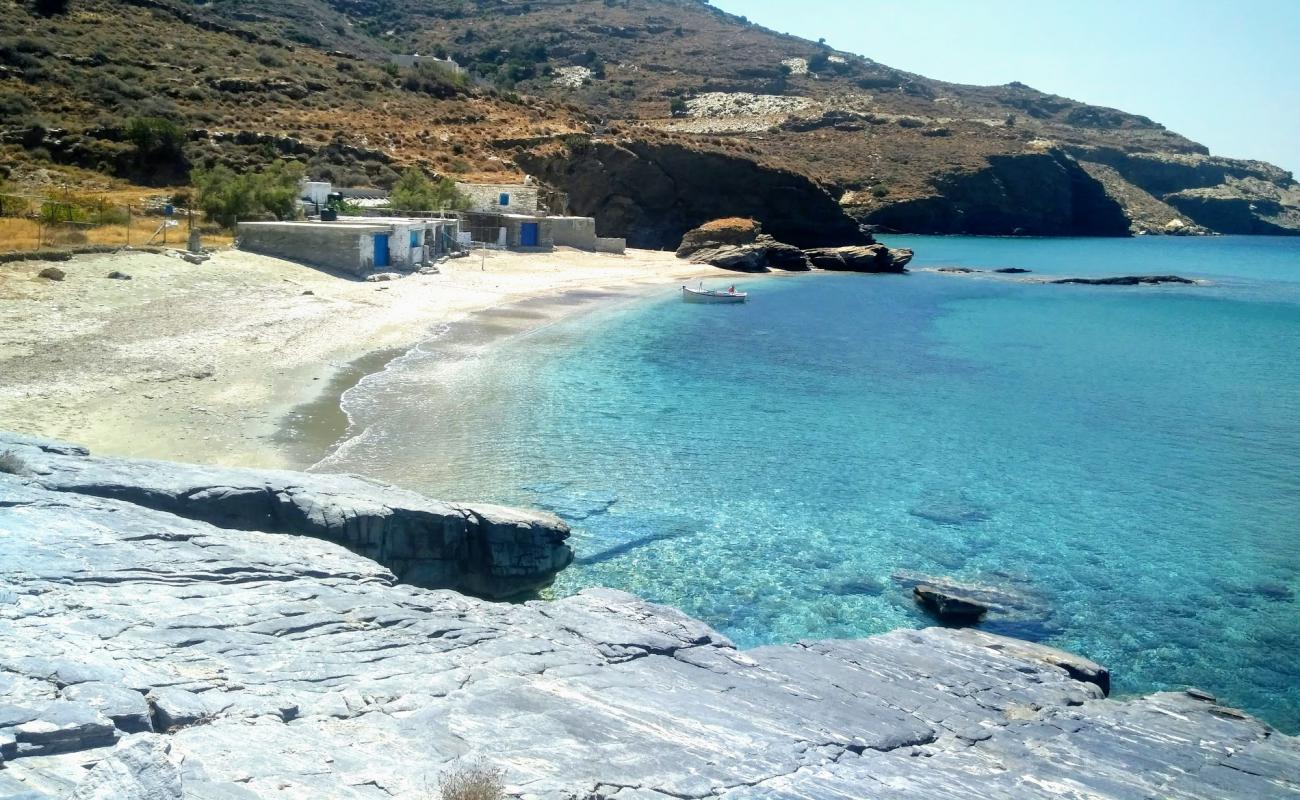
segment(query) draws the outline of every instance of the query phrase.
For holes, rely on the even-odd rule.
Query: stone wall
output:
[[[554,242],[555,246],[563,246],[586,250],[594,250],[596,246],[596,228],[595,219],[590,217],[548,217]]]
[[[458,183],[457,188],[471,199],[471,210],[478,211],[529,214],[538,214],[538,187],[515,184],[492,184]],[[503,193],[509,196],[509,203],[503,206],[500,202],[500,197]]]
[[[333,226],[302,226],[289,223],[239,223],[237,227],[238,249],[358,275],[365,275],[373,270],[373,232],[386,232],[384,227],[343,225]]]
[[[627,246],[625,238],[603,237],[596,237],[594,248],[596,252],[616,254],[620,255],[624,254]]]

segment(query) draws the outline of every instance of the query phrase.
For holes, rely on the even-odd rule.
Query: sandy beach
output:
[[[396,281],[372,283],[344,278],[291,262],[233,250],[222,250],[200,266],[164,255],[133,252],[78,257],[57,265],[67,276],[59,282],[37,277],[45,262],[0,264],[0,429],[82,442],[98,453],[256,467],[304,467],[277,434],[290,411],[313,403],[328,405],[358,369],[382,367],[385,354],[399,352],[426,338],[435,326],[505,304],[582,289],[630,291],[667,287],[691,277],[732,274],[679,260],[672,253],[630,250],[622,257],[562,249],[550,254],[493,253],[445,262],[438,275],[412,275]],[[132,275],[131,281],[105,277],[114,270]]]

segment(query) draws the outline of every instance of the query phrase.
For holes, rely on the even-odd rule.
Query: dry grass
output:
[[[505,797],[503,775],[500,770],[481,761],[465,764],[458,764],[440,777],[440,800],[501,800]]]
[[[101,245],[144,245],[157,228],[161,221],[160,217],[141,217],[133,220],[129,230],[126,225],[113,225],[85,228],[79,226],[75,229],[42,227],[32,220],[16,218],[0,218],[0,251],[40,249],[37,240],[39,230],[45,247],[68,247],[82,244]],[[204,247],[217,247],[228,246],[234,241],[230,233],[203,234]],[[189,234],[183,221],[180,226],[167,230],[166,243],[170,245],[184,245]],[[161,234],[152,244],[164,244]]]
[[[744,231],[753,230],[758,224],[755,220],[745,218],[734,217],[730,218],[724,218],[711,221],[699,226],[701,230],[712,232],[719,231],[733,231],[731,230]]]

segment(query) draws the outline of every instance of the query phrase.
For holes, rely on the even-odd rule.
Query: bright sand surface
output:
[[[492,253],[444,262],[438,275],[411,275],[395,281],[372,283],[344,278],[287,261],[231,250],[221,251],[199,266],[165,255],[132,252],[78,257],[56,265],[68,274],[61,283],[37,277],[45,262],[0,263],[0,429],[76,441],[104,454],[260,467],[300,467],[277,439],[279,427],[292,410],[339,389],[337,376],[368,354],[407,348],[428,337],[435,327],[510,302],[579,290],[647,291],[693,277],[727,273],[676,259],[672,253],[631,250],[625,256],[601,255],[561,248],[550,254]],[[131,274],[132,281],[106,278],[114,270]]]

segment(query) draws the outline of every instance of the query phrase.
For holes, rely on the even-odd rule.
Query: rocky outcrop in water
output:
[[[761,224],[754,220],[741,218],[725,218],[708,222],[686,233],[676,251],[677,257],[688,258],[694,262],[745,272],[768,272],[770,267],[790,271],[801,271],[810,269],[809,257],[800,248],[779,242],[769,235],[762,233]]]
[[[905,248],[889,248],[882,244],[874,243],[869,245],[811,249],[806,252],[813,266],[823,270],[875,273],[904,273],[913,256],[913,251]]]
[[[1092,285],[1111,286],[1123,286],[1173,284],[1184,284],[1195,285],[1196,281],[1176,275],[1152,275],[1148,276],[1120,276],[1096,278],[1090,278],[1076,277],[1053,280],[1049,283],[1058,284]]]
[[[303,535],[336,542],[391,569],[404,582],[432,588],[451,588],[488,598],[512,597],[546,586],[572,559],[567,525],[552,515],[487,505],[465,506],[445,503],[355,476],[238,469],[95,457],[78,446],[0,433],[0,452],[7,452],[24,465],[22,472],[35,484],[49,490],[112,498],[225,528]]]
[[[288,797],[426,800],[450,766],[478,758],[503,770],[509,795],[537,800],[797,797],[818,800],[957,797],[1049,798],[1067,791],[1091,797],[1274,798],[1300,792],[1300,743],[1194,689],[1120,701],[1106,699],[1102,667],[1059,650],[969,630],[900,631],[859,641],[805,643],[741,651],[703,623],[620,592],[596,589],[557,601],[505,605],[398,583],[390,570],[324,539],[223,527],[116,497],[46,486],[38,463],[29,475],[0,474],[0,796],[212,800]],[[46,445],[42,452],[82,459],[71,446]],[[155,463],[120,462],[119,468],[156,472]]]

